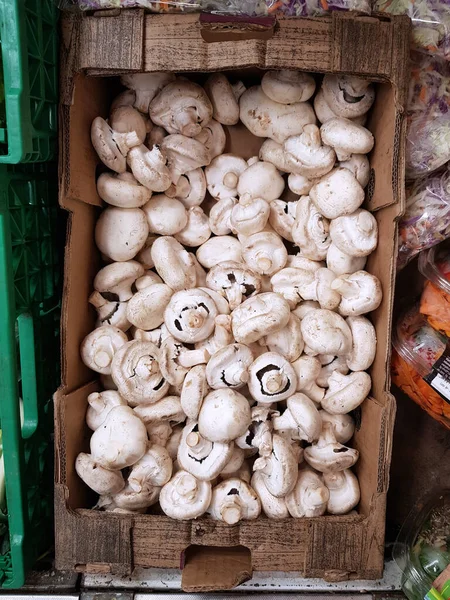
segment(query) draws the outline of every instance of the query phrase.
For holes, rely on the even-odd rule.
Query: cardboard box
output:
[[[390,336],[395,267],[397,220],[403,209],[404,145],[409,20],[402,17],[369,18],[334,13],[332,17],[319,19],[281,19],[277,22],[245,23],[202,22],[198,15],[146,15],[140,10],[119,12],[102,18],[67,19],[63,27],[63,58],[66,63],[62,90],[61,123],[60,204],[70,213],[66,252],[62,326],[62,387],[55,396],[56,462],[56,556],[57,568],[127,575],[136,567],[183,568],[183,589],[191,591],[229,589],[251,577],[252,569],[263,571],[298,571],[306,577],[321,577],[333,580],[353,578],[374,579],[382,575],[386,495],[388,484],[395,405],[390,390]],[[159,514],[135,515],[103,513],[89,510],[96,498],[75,474],[74,463],[77,453],[88,450],[90,433],[85,423],[88,394],[100,388],[94,374],[84,366],[79,357],[80,341],[94,328],[94,312],[87,302],[94,276],[101,264],[94,242],[94,226],[102,205],[95,188],[98,160],[90,142],[90,124],[97,115],[107,116],[111,99],[117,91],[117,79],[87,76],[80,69],[103,76],[126,70],[196,71],[201,81],[203,71],[236,70],[248,82],[266,68],[288,68],[320,73],[327,72],[363,74],[377,81],[377,97],[367,125],[377,139],[371,158],[372,175],[365,206],[375,214],[379,228],[379,246],[369,259],[367,269],[381,279],[384,293],[382,305],[372,315],[378,338],[378,350],[371,372],[373,383],[372,395],[361,406],[361,418],[352,444],[361,452],[356,468],[361,486],[361,499],[356,515],[273,521],[263,517],[231,527],[205,517],[191,522],[178,522]],[[253,156],[262,142],[238,126],[229,128],[227,149]]]

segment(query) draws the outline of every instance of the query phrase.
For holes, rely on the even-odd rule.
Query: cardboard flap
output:
[[[255,18],[244,16],[229,16],[204,13],[200,15],[201,35],[204,41],[211,43],[215,42],[252,39],[269,39],[273,36],[276,23],[276,19],[274,16]]]
[[[242,546],[238,546],[230,548],[222,548],[203,546],[190,546],[185,553],[181,587],[184,592],[206,592],[227,590],[232,589],[251,579],[253,570],[250,550]]]

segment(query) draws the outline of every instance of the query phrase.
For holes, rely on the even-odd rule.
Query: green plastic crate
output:
[[[0,163],[15,164],[22,162],[37,162],[50,160],[56,156],[58,85],[57,69],[58,61],[58,10],[52,0],[0,0],[0,39],[1,49],[0,80]]]
[[[60,380],[59,363],[60,272],[58,266],[57,241],[58,237],[57,168],[55,162],[12,166],[0,165],[0,412],[6,485],[7,515],[9,535],[0,544],[0,588],[15,588],[23,585],[26,573],[40,555],[51,547],[53,536],[52,395]],[[21,419],[20,398],[23,402],[23,414]]]

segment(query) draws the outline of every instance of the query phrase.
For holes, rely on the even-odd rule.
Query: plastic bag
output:
[[[425,176],[441,167],[450,160],[450,62],[415,53],[413,56],[407,112],[408,125],[406,155],[406,173],[407,179],[416,179]]]
[[[303,17],[312,16],[320,16],[334,10],[339,10],[356,11],[370,14],[371,10],[371,4],[370,0],[279,0],[270,8],[269,12],[279,12],[289,16]]]
[[[434,246],[450,236],[450,165],[445,171],[434,174],[425,179],[417,181],[411,188],[407,189],[407,199],[405,212],[399,224],[399,247],[397,267],[400,270],[415,256],[421,251]]]
[[[415,46],[419,49],[428,53],[435,54],[447,60],[450,60],[450,7],[449,0],[376,0],[374,4],[374,10],[382,12],[387,12],[395,15],[406,14],[412,19],[413,25],[413,39]]]
[[[450,246],[448,240],[442,244],[421,252],[418,263],[419,270],[426,279],[420,302],[420,310],[421,314],[425,315],[430,325],[436,330],[450,337]]]

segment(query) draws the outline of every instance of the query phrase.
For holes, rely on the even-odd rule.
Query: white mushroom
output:
[[[330,222],[321,213],[311,200],[309,196],[302,196],[296,204],[296,209],[295,218],[291,233],[293,241],[301,250],[302,255],[309,259],[318,261],[325,259],[331,240],[329,232]]]
[[[120,470],[136,463],[145,453],[147,449],[147,432],[144,424],[129,406],[116,406],[110,411],[101,427],[94,431],[90,440],[90,446],[92,459],[101,466],[110,470]]]
[[[357,210],[364,200],[364,191],[362,187],[356,179],[352,172],[344,168],[340,167],[334,169],[314,184],[310,191],[310,197],[321,214],[328,219],[335,219],[353,213]]]
[[[295,160],[287,153],[285,151],[282,144],[280,144],[269,138],[265,140],[260,149],[259,155],[259,159],[272,164],[280,171],[287,173],[295,173],[297,170],[297,165]]]
[[[311,189],[315,182],[315,180],[311,179],[299,174],[291,173],[288,177],[288,186],[291,191],[295,194],[301,195],[308,195]]]
[[[311,446],[305,448],[304,457],[310,466],[323,473],[339,471],[349,468],[355,464],[359,457],[359,452],[356,450],[343,445],[337,442],[333,432],[332,424],[326,422],[323,423],[322,432],[318,441]]]
[[[147,217],[150,233],[154,233],[162,235],[173,235],[181,231],[186,227],[188,220],[187,213],[183,204],[179,201],[169,197],[164,194],[157,194],[152,197],[142,209]]]
[[[209,225],[212,232],[218,236],[226,235],[231,233],[231,215],[233,208],[237,202],[236,198],[230,198],[223,198],[217,201],[215,205],[211,209],[209,215]]]
[[[253,361],[253,355],[251,351],[246,345],[235,343],[224,347],[219,350],[212,356],[207,365],[206,370],[206,375],[209,386],[214,389],[225,388],[239,389],[245,385],[249,378],[248,370]]]
[[[179,79],[166,85],[150,103],[149,112],[151,119],[154,123],[163,127],[171,134],[180,134],[190,137],[194,137],[200,133],[202,128],[209,123],[213,114],[213,107],[207,95],[201,86],[186,79]]]
[[[143,113],[148,113],[150,103],[157,94],[168,84],[175,80],[175,75],[171,73],[134,73],[121,75],[121,84],[135,92],[135,100],[134,105],[136,109]]]
[[[282,144],[288,137],[300,134],[304,126],[310,123],[316,123],[316,118],[312,107],[306,102],[297,102],[290,104],[283,104],[273,101],[265,94],[260,86],[255,86],[246,90],[240,99],[240,119],[250,132],[259,137],[268,137]]]
[[[200,434],[212,442],[229,442],[241,436],[247,429],[250,424],[251,420],[250,406],[246,398],[238,392],[232,389],[228,389],[221,388],[210,392],[204,399],[198,418],[198,425]]]
[[[254,471],[261,472],[264,477],[264,483],[271,494],[276,497],[283,497],[291,491],[295,485],[298,471],[298,463],[288,440],[277,434],[273,434],[273,448],[271,454],[267,457],[259,457],[254,464]]]
[[[301,321],[306,314],[312,310],[321,308],[320,307],[319,303],[315,301],[303,301],[298,304],[291,312],[296,315]]]
[[[267,71],[262,78],[261,83],[262,91],[272,100],[284,104],[290,104],[298,102],[304,102],[308,100],[313,96],[316,86],[314,78],[310,75],[299,71],[283,70]]]
[[[167,164],[172,184],[177,185],[181,176],[198,168],[209,164],[211,160],[211,156],[205,145],[195,139],[179,134],[173,134],[164,138],[160,146],[162,153],[167,157]]]
[[[294,430],[296,439],[304,440],[310,443],[315,441],[319,438],[322,427],[322,421],[319,412],[314,403],[309,397],[301,393],[293,393],[287,400],[287,408],[281,416],[273,418],[273,426],[275,431],[286,430]]]
[[[349,160],[340,162],[339,166],[347,169],[351,171],[358,181],[363,188],[364,188],[368,185],[370,177],[370,165],[369,160],[366,155],[362,154],[352,154]]]
[[[311,282],[299,287],[300,294],[304,300],[314,300],[319,302],[321,308],[326,309],[333,310],[337,308],[341,299],[340,294],[334,289],[333,285],[336,280],[333,272],[325,268],[321,268],[314,272],[314,276]]]
[[[343,318],[337,314],[329,310],[323,309],[309,311],[301,321],[301,328],[304,341],[314,353],[321,354],[346,355],[350,352],[352,344],[351,332],[349,327]]]
[[[160,368],[166,380],[172,385],[178,386],[182,384],[186,375],[190,368],[199,364],[204,364],[208,362],[210,355],[208,351],[203,348],[196,350],[189,350],[180,342],[176,340],[170,335],[162,341],[160,349],[159,362]]]
[[[251,485],[259,498],[262,506],[262,509],[266,516],[272,519],[283,519],[288,517],[289,515],[284,498],[278,498],[272,495],[267,488],[265,482],[265,477],[263,473],[257,471],[253,475],[251,481]]]
[[[211,485],[209,481],[201,481],[197,479],[191,474],[183,470],[179,470],[174,476],[161,490],[159,501],[161,508],[166,515],[174,519],[183,520],[188,520],[197,518],[205,513],[211,501]]]
[[[146,428],[149,440],[150,443],[158,446],[167,447],[168,442],[172,435],[173,431],[172,424],[168,421],[161,421],[159,422],[151,422],[146,424]]]
[[[155,283],[137,291],[127,304],[127,317],[131,324],[140,329],[145,330],[151,330],[160,326],[164,321],[164,311],[173,294],[173,290],[165,284],[159,283]]]
[[[251,396],[258,402],[265,404],[271,404],[288,398],[295,392],[297,384],[297,380],[295,372],[290,363],[282,356],[274,352],[267,352],[256,358],[249,368],[249,378],[248,385]]]
[[[196,273],[195,264],[192,255],[189,254],[178,241],[171,237],[164,236],[157,239],[152,245],[151,254],[157,272],[168,286],[175,291],[195,287],[196,283]]]
[[[131,173],[126,172],[117,174],[107,172],[101,174],[97,181],[97,191],[101,199],[111,205],[123,208],[139,208],[149,201],[152,192],[147,188],[141,185]]]
[[[238,203],[236,203],[232,209],[230,217],[230,224],[233,232],[249,236],[255,233],[262,231],[266,225],[269,217],[270,210],[268,202],[260,198],[253,198],[248,195],[243,195],[240,199]]]
[[[164,138],[169,134],[167,132],[163,127],[153,125],[147,135],[145,143],[147,147],[152,148],[155,146],[160,146]],[[151,123],[150,118],[148,123]]]
[[[139,491],[138,492],[134,490],[127,484],[125,488],[113,496],[112,497],[112,502],[115,507],[114,512],[121,509],[126,512],[143,512],[158,501],[160,491],[160,487],[146,486]]]
[[[204,398],[209,391],[209,387],[206,377],[206,369],[205,365],[197,365],[190,369],[185,378],[183,384],[180,397],[180,400],[183,411],[189,419],[197,419]]]
[[[183,431],[184,427],[183,425],[175,425],[172,430],[169,437],[166,442],[165,446],[164,446],[168,453],[172,461],[176,461],[177,459],[178,448],[181,441]],[[175,472],[175,465],[173,468],[173,472]],[[166,421],[162,423],[167,423]]]
[[[204,88],[210,100],[213,107],[213,118],[224,125],[235,125],[239,120],[239,106],[232,86],[225,75],[221,73],[216,73],[209,76],[204,85]]]
[[[148,449],[142,458],[133,465],[127,480],[128,487],[135,491],[139,492],[147,487],[152,486],[160,487],[166,484],[170,479],[172,475],[172,460],[164,447],[153,444],[148,444]]]
[[[164,378],[159,367],[159,348],[150,342],[134,340],[129,342],[115,352],[111,367],[111,374],[121,396],[126,399],[129,405],[134,406],[141,404],[151,404],[162,398],[168,392],[169,384]]]
[[[288,362],[292,363],[298,359],[302,353],[304,345],[301,330],[300,319],[295,315],[291,313],[287,325],[281,329],[266,336],[263,340],[271,352],[277,353],[284,357]]]
[[[231,478],[220,483],[213,488],[212,497],[208,512],[213,519],[222,521],[232,526],[242,520],[254,520],[260,515],[261,507],[260,501],[255,492],[247,483],[239,479]]]
[[[271,283],[273,291],[283,296],[291,308],[295,308],[298,303],[303,299],[303,292],[306,296],[309,287],[313,287],[313,293],[316,286],[316,281],[315,274],[321,267],[321,263],[317,262],[301,257],[301,259],[297,264],[302,265],[298,267],[287,267],[278,271],[271,279]]]
[[[268,406],[264,406],[258,404],[251,409],[251,422],[246,432],[241,436],[235,440],[237,446],[245,450],[251,451],[256,450],[260,456],[269,457],[272,451],[272,426],[271,417],[275,414],[279,414]]]
[[[186,246],[191,247],[198,247],[207,241],[211,235],[211,231],[208,217],[199,206],[195,206],[187,209],[187,224],[182,230],[175,234],[175,239]]]
[[[321,362],[322,366],[317,380],[318,385],[327,388],[329,379],[333,372],[337,371],[342,374],[346,375],[348,373],[349,369],[347,365],[347,356],[342,355],[334,357],[335,356],[331,356],[325,361],[323,355],[319,355],[318,359],[322,359]]]
[[[371,378],[366,372],[360,371],[344,375],[336,371],[330,377],[328,382],[329,386],[328,390],[322,402],[322,407],[331,414],[345,414],[356,408],[365,400],[369,393],[371,388]]]
[[[279,198],[284,190],[285,184],[284,180],[274,165],[270,163],[262,161],[256,161],[240,174],[239,180],[237,186],[237,191],[240,196],[250,196],[250,198],[261,198],[269,203],[274,200]]]
[[[242,251],[243,259],[251,270],[262,275],[272,275],[277,272],[285,266],[287,259],[287,251],[280,236],[275,233],[262,231],[249,236],[243,244]]]
[[[134,258],[146,241],[149,231],[147,220],[143,211],[138,208],[131,208],[127,209],[110,206],[103,211],[97,221],[95,229],[95,241],[98,248],[102,254],[113,261],[128,261]]]
[[[135,101],[136,97],[134,90],[128,89],[122,92],[115,97],[112,103],[110,108],[111,112],[118,108],[122,106],[134,106]],[[143,112],[148,112],[146,111],[140,111]]]
[[[329,499],[327,505],[327,511],[331,514],[339,515],[346,514],[352,510],[359,502],[360,498],[360,489],[357,477],[353,473],[349,468],[342,471],[330,473],[323,473],[324,482],[329,491]]]
[[[261,281],[260,277],[252,271],[244,264],[231,261],[225,261],[218,264],[210,269],[206,279],[208,287],[225,296],[229,303],[229,309],[234,310],[246,298],[256,295],[260,291]]]
[[[117,262],[107,265],[98,272],[94,280],[94,289],[101,294],[104,294],[105,299],[116,300],[122,302],[129,300],[133,296],[132,286],[136,280],[144,274],[144,269],[137,261],[130,261],[126,262]]]
[[[331,119],[321,126],[320,131],[323,143],[331,147],[335,150],[338,161],[348,161],[353,154],[366,154],[370,152],[374,145],[374,139],[372,133],[364,127],[355,123],[348,119],[336,117]]]
[[[325,410],[321,409],[319,412],[323,423],[331,423],[332,429],[337,441],[342,444],[346,444],[353,436],[355,429],[355,424],[351,416],[347,414],[333,414],[329,413]]]
[[[229,315],[219,314],[215,319],[215,327],[213,335],[201,342],[195,344],[195,349],[205,349],[211,356],[222,348],[232,343],[234,339],[231,330],[231,318]]]
[[[378,226],[375,217],[369,212],[363,209],[359,209],[351,214],[334,219],[330,225],[330,235],[333,243],[340,250],[350,256],[355,257],[363,257],[367,256],[373,252],[377,246],[378,240]]]
[[[317,178],[322,176],[329,172],[333,168],[336,158],[335,152],[330,146],[322,145],[322,142],[319,128],[313,124],[307,124],[300,135],[290,137],[284,142],[283,149],[290,156],[290,160],[295,163],[296,168],[295,172],[308,178]]]
[[[217,477],[231,458],[233,451],[233,444],[226,442],[213,442],[208,440],[201,435],[198,430],[198,425],[196,421],[190,421],[184,428],[178,451],[177,459],[180,466],[201,481],[210,481]]]
[[[322,476],[311,469],[307,467],[299,470],[298,477],[294,488],[285,498],[287,508],[291,516],[295,518],[312,517],[322,516],[326,511],[329,498],[329,492],[323,481]]]
[[[377,341],[375,329],[371,322],[366,318],[362,316],[349,316],[346,320],[352,333],[352,349],[347,359],[347,364],[350,370],[355,371],[364,371],[370,368],[375,358]]]
[[[352,274],[339,276],[332,284],[332,288],[341,294],[341,301],[338,309],[340,314],[346,316],[358,316],[372,311],[378,308],[382,299],[381,283],[377,277],[364,271],[358,271]]]
[[[238,472],[241,468],[244,462],[246,454],[245,454],[244,450],[234,444],[232,454],[228,462],[223,469],[220,474],[220,478],[223,480],[231,478],[232,474]]]
[[[287,202],[278,199],[271,202],[270,207],[269,223],[278,234],[287,240],[293,242],[292,231],[294,225],[296,212],[297,202]]]
[[[197,249],[196,256],[201,265],[208,269],[210,269],[224,260],[229,261],[241,262],[242,258],[242,250],[241,243],[235,237],[225,235],[213,237],[208,240]]]
[[[267,292],[247,299],[232,312],[232,331],[237,342],[247,344],[255,342],[264,336],[281,329],[289,322],[290,310],[289,305],[286,300],[276,293]]]
[[[114,494],[122,490],[126,486],[121,471],[112,471],[105,468],[99,464],[90,454],[80,453],[77,457],[75,463],[75,469],[79,477],[93,490],[99,495]]]
[[[126,400],[120,396],[118,392],[114,390],[108,390],[101,392],[94,392],[90,394],[87,399],[89,404],[86,415],[86,423],[90,429],[95,430],[102,425],[112,408],[116,406],[123,406],[127,405]]]
[[[169,170],[166,164],[166,159],[158,146],[155,146],[149,149],[143,144],[133,148],[127,155],[127,161],[135,178],[144,186],[153,191],[158,192],[164,192],[170,186],[171,180]]]
[[[326,259],[328,269],[334,272],[338,276],[345,274],[350,274],[360,270],[364,269],[367,260],[365,256],[359,257],[349,255],[342,251],[333,243],[331,243],[328,249]]]
[[[143,246],[136,256],[135,259],[143,268],[147,269],[151,269],[155,266],[151,255],[151,249],[154,242],[158,236],[153,234],[149,234]],[[160,283],[163,281],[161,280],[158,282]]]
[[[181,176],[178,181],[176,186],[172,184],[165,192],[167,196],[176,198],[178,200],[188,209],[195,206],[199,206],[204,200],[206,193],[206,178],[203,169],[199,167],[188,172]]]
[[[96,308],[97,314],[96,327],[100,327],[103,325],[111,325],[120,329],[125,332],[130,328],[131,324],[127,318],[127,302],[119,302],[115,300],[109,301],[99,292],[95,291],[89,297],[88,302]]]
[[[218,199],[236,197],[238,193],[237,188],[240,176],[248,167],[247,162],[242,158],[236,155],[230,154],[224,154],[213,159],[209,165],[205,169],[205,173],[208,190],[212,197]]]
[[[314,98],[313,104],[315,113],[317,117],[321,124],[323,124],[332,119],[338,116],[330,107],[325,99],[324,93],[322,87],[317,93]]]
[[[109,325],[105,325],[95,329],[86,336],[81,344],[80,351],[81,357],[85,365],[94,371],[104,374],[110,374],[113,358],[118,349],[128,342],[127,336],[124,332],[117,328]]]
[[[353,76],[326,74],[323,80],[322,87],[325,101],[337,116],[351,118],[362,116],[371,108],[375,98],[375,92],[371,83],[365,80]]]
[[[217,120],[211,119],[207,125],[205,125],[199,134],[195,136],[195,139],[204,145],[210,156],[210,160],[222,154],[225,148],[226,142],[226,134],[221,124]]]
[[[145,138],[145,125],[139,113],[130,107],[125,107],[130,111],[136,114],[138,118],[135,123],[139,131],[133,130],[122,133],[113,130],[111,126],[102,117],[96,117],[93,121],[91,127],[91,141],[101,161],[110,169],[118,173],[124,173],[126,170],[126,157],[130,149],[141,144]],[[140,137],[143,131],[144,137]]]
[[[294,362],[292,364],[297,376],[297,391],[302,392],[308,396],[313,402],[320,403],[324,396],[326,390],[319,386],[317,383],[322,368],[319,360],[315,357],[303,355]]]
[[[215,303],[208,294],[199,289],[195,288],[194,289],[177,292],[172,296],[166,308],[164,315],[165,324],[168,330],[173,337],[178,340],[185,343],[195,343],[206,339],[213,333],[214,327],[214,320],[218,313]]]
[[[166,396],[154,403],[138,405],[134,410],[135,414],[139,416],[146,425],[157,422],[166,421],[172,425],[182,423],[186,418],[181,406],[180,400],[179,396]]]

